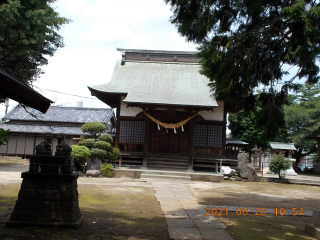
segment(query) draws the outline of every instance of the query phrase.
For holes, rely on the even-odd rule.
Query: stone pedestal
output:
[[[73,159],[70,157],[57,156],[59,157],[35,155],[30,160],[30,167],[29,172],[24,172],[20,175],[23,179],[16,204],[8,222],[6,222],[6,226],[44,225],[47,226],[58,226],[78,228],[81,224],[83,218],[80,211],[78,202],[77,179],[79,175],[72,172]]]
[[[284,172],[285,175],[297,176],[298,174],[294,171],[293,167],[294,163],[295,165],[296,159],[292,158],[287,158],[291,161],[291,165],[289,169]]]
[[[313,224],[306,224],[305,227],[305,232],[312,236],[313,237],[317,239],[320,239],[320,209],[316,209],[314,210],[313,211]]]

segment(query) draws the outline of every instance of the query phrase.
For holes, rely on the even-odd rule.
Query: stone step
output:
[[[148,157],[148,161],[151,160],[155,160],[164,161],[168,162],[166,161],[172,162],[170,161],[184,162],[188,162],[189,158],[180,157],[174,158],[176,157],[163,157],[150,156]]]
[[[184,176],[191,177],[191,174],[186,172],[169,171],[161,171],[149,170],[151,171],[146,170],[144,171],[142,171],[141,174],[148,175],[156,175],[173,176]]]
[[[188,166],[186,165],[174,165],[160,164],[162,165],[158,164],[152,164],[148,163],[147,166],[148,168],[163,169],[172,169],[187,170],[188,168]]]
[[[170,162],[168,160],[168,162],[160,160],[149,160],[149,158],[147,163],[150,164],[158,164],[173,165],[183,165],[188,166],[188,162],[186,161],[182,161],[184,162],[180,161],[180,162],[173,160]]]
[[[140,179],[156,179],[173,180],[184,180],[191,181],[191,176],[179,176],[167,175],[151,174],[141,174],[140,177]]]

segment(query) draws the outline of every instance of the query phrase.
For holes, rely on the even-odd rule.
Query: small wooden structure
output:
[[[294,151],[298,150],[294,147],[294,143],[273,142],[270,142],[271,152],[271,156],[278,155],[278,154],[283,153],[285,157],[289,159],[291,161],[292,165],[290,168],[291,169],[286,170],[285,174],[288,175],[297,175],[292,166],[296,161],[295,157],[294,159],[293,157]]]
[[[226,112],[234,106],[217,101],[210,96],[209,79],[199,73],[200,67],[198,63],[199,59],[193,55],[197,52],[167,51],[123,49],[116,49],[122,52],[122,59],[116,63],[111,81],[105,84],[89,86],[91,94],[110,106],[117,109],[117,130],[115,144],[122,151],[122,163],[127,164],[141,165],[142,168],[148,168],[186,170],[193,171],[196,167],[217,168],[216,162],[225,159],[226,121]]]

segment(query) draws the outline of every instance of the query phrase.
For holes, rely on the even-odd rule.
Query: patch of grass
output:
[[[78,229],[73,229],[50,227],[28,227],[4,228],[4,221],[8,220],[10,214],[13,210],[18,193],[20,188],[20,184],[0,184],[0,239],[96,239],[94,240],[103,239],[169,239],[167,228],[166,220],[158,202],[155,197],[151,188],[133,187],[125,187],[90,185],[79,185],[78,189],[79,195],[79,205],[84,218],[83,225]]]
[[[238,216],[234,213],[232,216],[230,212],[228,216],[221,216],[216,218],[227,226],[227,232],[236,240],[258,239],[261,240],[280,239],[293,240],[304,239],[308,240],[315,239],[310,236],[304,232],[305,223],[312,223],[312,217],[296,216],[283,216],[268,214],[265,216],[253,216],[249,215],[245,216]]]
[[[24,159],[1,159],[0,157],[0,166],[15,165],[28,165],[29,163],[29,161]]]

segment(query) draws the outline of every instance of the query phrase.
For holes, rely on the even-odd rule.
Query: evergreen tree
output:
[[[56,50],[64,46],[63,39],[57,32],[61,26],[71,21],[61,16],[50,6],[57,0],[0,0],[0,66],[8,70],[22,80],[29,83],[37,78],[41,72],[41,66],[46,65],[48,61],[45,56],[53,56]]]
[[[298,150],[296,156],[296,164],[298,164],[301,156],[303,148],[308,153],[312,153],[317,151],[316,140],[305,139],[306,136],[310,134],[316,130],[320,127],[320,121],[319,123],[320,115],[320,84],[309,85],[311,84],[306,84],[302,86],[301,85],[300,90],[301,94],[295,95],[291,95],[289,99],[290,99],[291,104],[285,108],[284,112],[285,114],[287,135],[284,141],[288,141],[293,142],[295,146]]]
[[[315,62],[319,59],[320,49],[320,6],[317,1],[307,0],[286,1],[282,0],[274,0],[270,1],[260,0],[253,1],[245,0],[164,0],[172,6],[173,14],[170,21],[177,26],[178,32],[188,40],[199,44],[199,55],[202,68],[201,73],[209,78],[213,97],[226,102],[245,103],[247,110],[253,110],[257,105],[261,107],[261,117],[257,119],[257,123],[265,128],[263,135],[267,138],[275,137],[285,124],[283,111],[290,89],[298,90],[294,80],[304,78],[307,83],[316,83],[319,79],[319,68]],[[280,90],[276,87],[292,66],[296,66],[296,72],[290,81],[283,82]],[[258,98],[254,97],[256,89],[262,86],[262,91]]]

